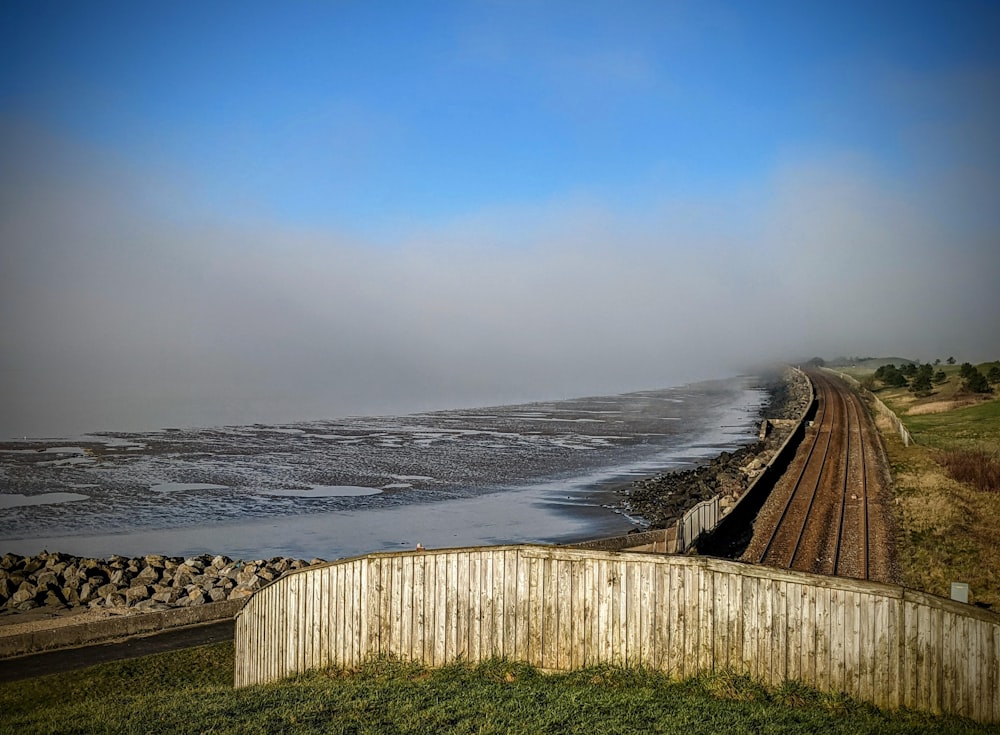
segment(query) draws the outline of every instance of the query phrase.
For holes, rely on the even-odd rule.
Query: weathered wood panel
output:
[[[726,668],[744,672],[773,687],[790,678],[889,708],[905,706],[933,712],[951,712],[991,723],[1000,719],[1000,616],[970,606],[889,585],[805,574],[701,557],[640,555],[553,547],[518,546],[372,555],[290,573],[253,595],[236,618],[236,686],[272,681],[306,670],[330,666],[354,667],[370,657],[384,654],[437,666],[455,660],[481,661],[495,656],[526,661],[547,670],[567,670],[600,663],[653,667],[683,677]]]

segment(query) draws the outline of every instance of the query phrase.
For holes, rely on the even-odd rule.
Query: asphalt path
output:
[[[229,619],[221,621],[184,627],[108,643],[38,653],[0,661],[0,682],[13,681],[69,671],[107,662],[136,658],[152,654],[232,640],[234,635],[234,620]]]

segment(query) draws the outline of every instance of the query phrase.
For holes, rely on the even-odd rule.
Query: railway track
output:
[[[821,371],[808,373],[815,387],[818,403],[815,417],[797,454],[784,477],[779,481],[755,524],[753,538],[743,558],[749,561],[815,573],[865,579],[888,579],[888,559],[872,568],[871,486],[880,484],[874,453],[874,431],[866,410],[858,396],[839,380]],[[881,528],[877,536],[883,538],[887,535]],[[879,498],[875,498],[880,513],[882,506]]]

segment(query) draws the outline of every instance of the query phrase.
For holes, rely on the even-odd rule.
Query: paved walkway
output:
[[[140,657],[152,654],[232,640],[234,633],[234,620],[228,619],[222,621],[172,629],[159,633],[134,637],[121,641],[39,653],[0,661],[0,682],[12,681],[74,670],[107,662]]]

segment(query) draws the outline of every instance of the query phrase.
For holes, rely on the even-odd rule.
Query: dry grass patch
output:
[[[905,412],[909,415],[920,415],[938,413],[953,410],[963,404],[955,401],[933,401],[931,402],[912,406]]]
[[[984,491],[952,478],[939,461],[941,452],[915,445],[906,448],[895,434],[885,433],[884,438],[894,480],[894,493],[901,531],[897,546],[904,585],[945,597],[950,596],[950,583],[958,581],[970,583],[971,602],[979,602],[1000,610],[1000,534],[995,518],[1000,518],[1000,493]]]

